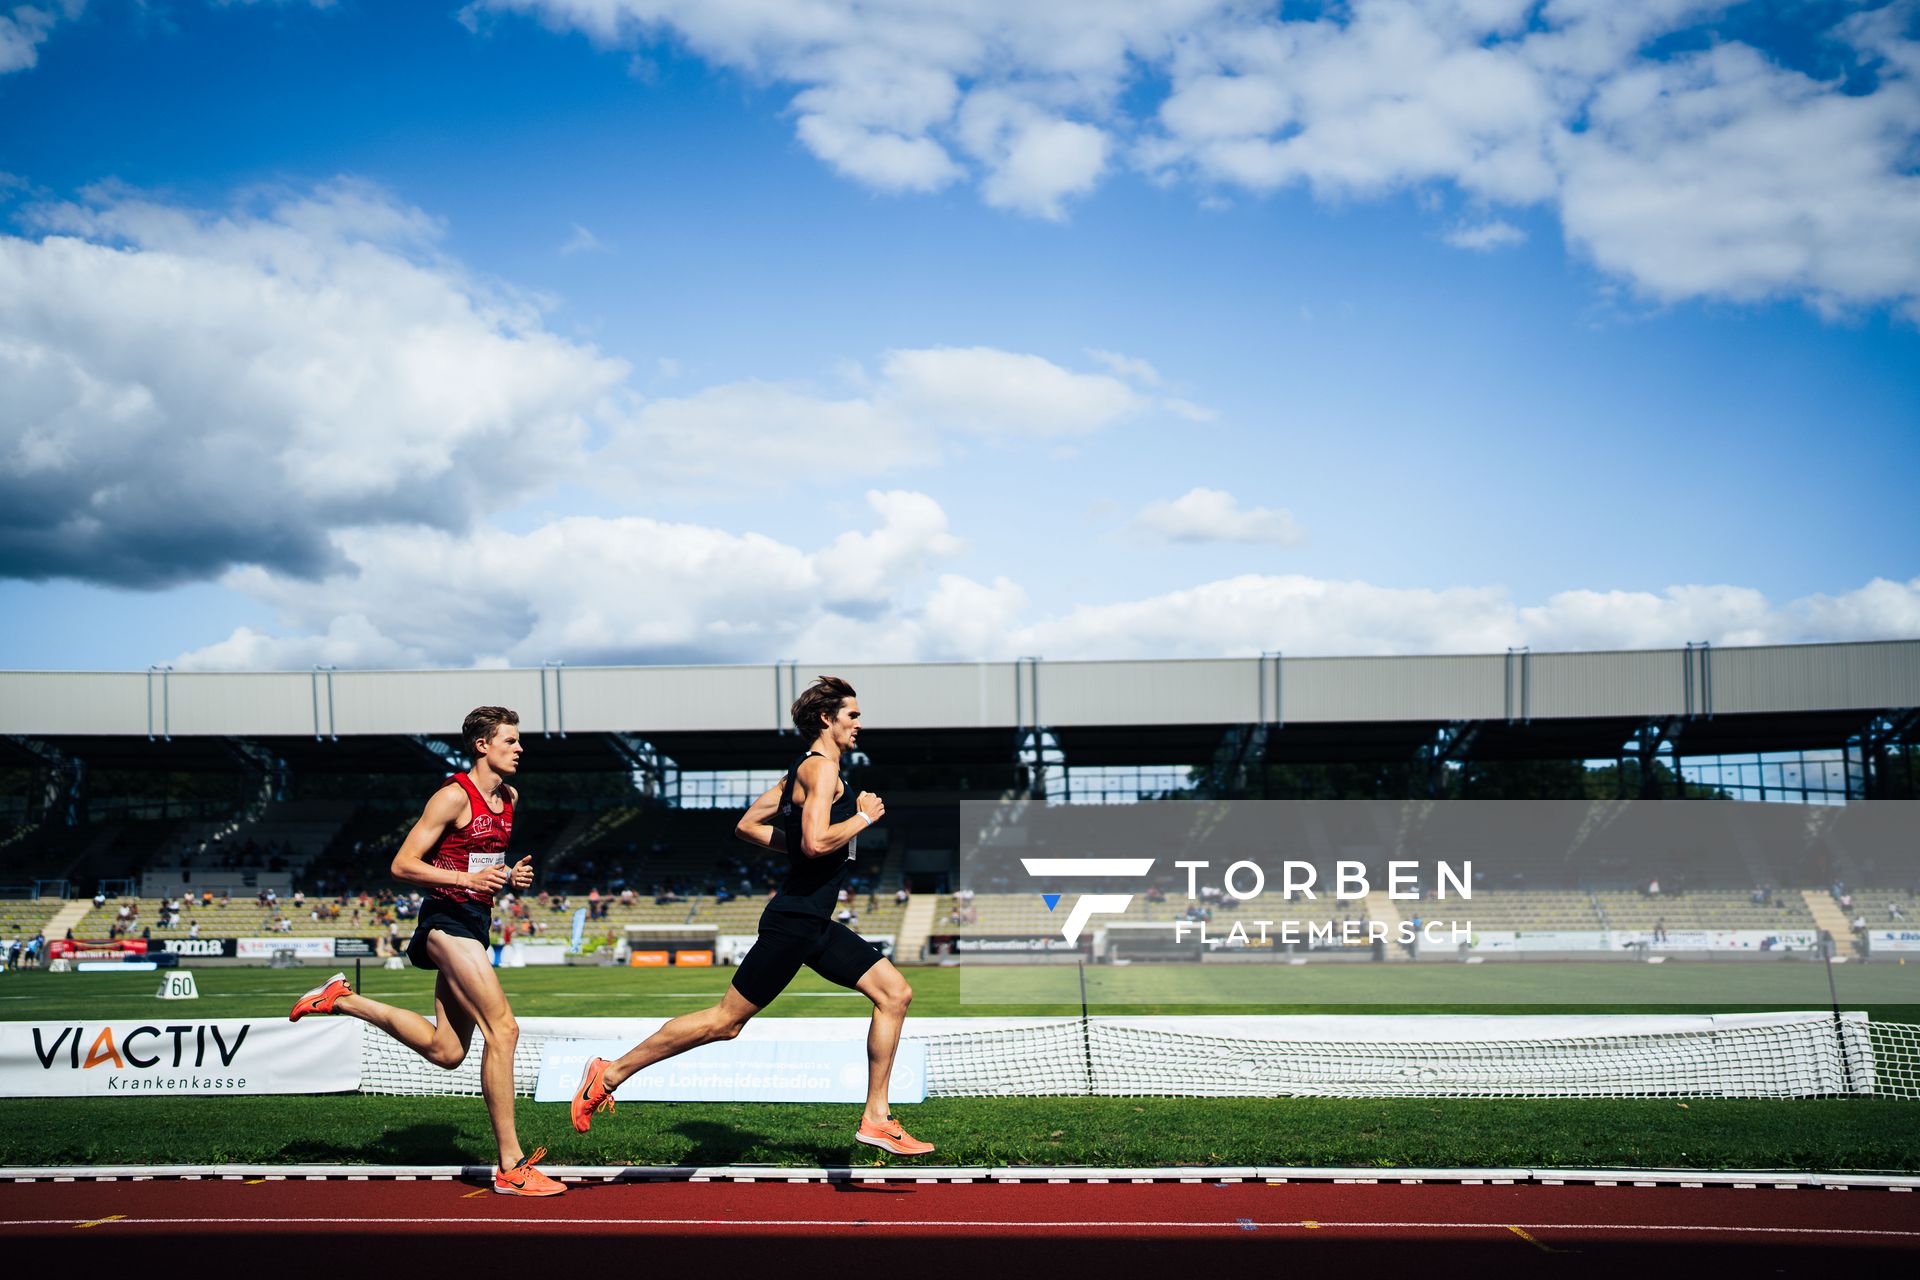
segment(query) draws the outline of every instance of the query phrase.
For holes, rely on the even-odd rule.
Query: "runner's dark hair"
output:
[[[478,743],[489,742],[502,724],[518,726],[520,722],[516,711],[502,706],[480,706],[468,713],[462,726],[462,743],[470,751]]]
[[[801,734],[810,741],[824,730],[823,716],[830,721],[838,712],[846,700],[857,696],[853,687],[845,680],[836,676],[821,675],[792,704],[790,713],[792,721]]]

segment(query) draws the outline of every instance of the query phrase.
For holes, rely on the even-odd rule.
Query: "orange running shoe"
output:
[[[928,1154],[935,1150],[935,1145],[913,1138],[890,1113],[884,1126],[876,1126],[863,1119],[856,1133],[856,1141],[880,1148],[897,1155],[912,1156]]]
[[[570,1110],[573,1126],[580,1133],[588,1133],[593,1115],[603,1110],[610,1114],[616,1109],[611,1092],[604,1084],[604,1073],[611,1064],[608,1060],[595,1057],[589,1059],[583,1071],[580,1084],[570,1103]]]
[[[531,1197],[542,1197],[563,1194],[567,1189],[565,1185],[539,1171],[535,1166],[547,1153],[543,1146],[525,1156],[509,1170],[497,1169],[493,1179],[493,1191],[498,1194]]]
[[[310,1014],[332,1014],[336,1000],[353,993],[343,973],[337,973],[323,985],[307,992],[294,1003],[288,1019],[295,1022]]]

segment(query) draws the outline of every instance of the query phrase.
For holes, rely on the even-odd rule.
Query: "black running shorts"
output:
[[[429,970],[438,969],[428,953],[427,942],[429,931],[437,930],[452,937],[471,938],[485,948],[491,946],[491,911],[489,907],[471,903],[456,903],[443,899],[429,897],[423,905],[411,940],[406,949],[407,958],[414,967]]]
[[[803,965],[835,984],[852,989],[882,956],[879,948],[839,922],[818,916],[768,910],[762,913],[757,940],[737,968],[731,985],[754,1006],[764,1008],[786,988]]]

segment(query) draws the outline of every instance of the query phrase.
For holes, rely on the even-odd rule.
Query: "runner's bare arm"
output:
[[[776,783],[752,803],[736,825],[735,835],[738,840],[777,852],[785,852],[785,832],[772,824],[772,819],[779,807],[782,783]]]
[[[512,866],[510,878],[512,888],[517,891],[530,887],[533,879],[533,872],[531,854],[523,857]],[[510,785],[506,787],[509,803],[518,806],[520,799],[517,789]]]
[[[400,881],[422,887],[452,888],[481,893],[495,893],[506,881],[510,872],[503,864],[490,867],[477,874],[434,867],[426,859],[443,834],[455,826],[468,805],[466,793],[458,786],[447,786],[436,792],[396,853],[390,868],[391,874]]]
[[[801,819],[802,854],[809,858],[819,858],[838,852],[862,831],[877,823],[884,814],[885,808],[879,797],[867,792],[860,793],[856,800],[857,814],[837,824],[831,822],[831,808],[837,786],[837,775],[827,760],[818,756],[801,761],[796,785],[805,788]]]

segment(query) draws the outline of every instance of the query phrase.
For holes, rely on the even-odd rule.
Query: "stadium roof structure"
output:
[[[1842,746],[1864,734],[1909,736],[1920,699],[1920,639],[1833,644],[1442,656],[1256,657],[1202,660],[852,664],[833,661],[729,666],[576,667],[559,664],[500,670],[231,672],[0,672],[0,751],[27,760],[37,742],[85,756],[97,767],[191,767],[196,753],[230,760],[223,741],[262,741],[295,768],[418,769],[457,738],[458,721],[470,706],[515,706],[546,770],[631,767],[635,749],[659,751],[685,769],[768,768],[794,749],[786,709],[812,673],[832,671],[858,687],[868,722],[861,748],[892,763],[1004,763],[1014,739],[1044,727],[1075,764],[1187,764],[1212,756],[1235,727],[1257,727],[1268,761],[1404,760],[1453,728],[1472,726],[1475,758],[1607,758],[1650,725],[1668,739],[1683,731],[1688,756]]]

